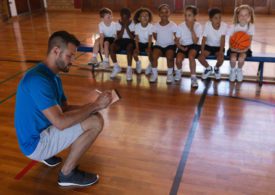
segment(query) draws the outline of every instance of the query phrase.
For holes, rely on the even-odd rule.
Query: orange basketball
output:
[[[235,49],[243,50],[248,48],[250,46],[251,42],[250,35],[249,36],[246,32],[238,31],[240,32],[235,32],[230,38],[230,48]]]

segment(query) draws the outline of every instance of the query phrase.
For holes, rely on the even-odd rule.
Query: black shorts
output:
[[[237,56],[238,58],[240,53],[233,51],[229,48],[227,51],[227,56],[230,56],[232,52],[233,53],[237,53]],[[252,57],[252,51],[253,50],[249,49],[244,53],[246,53],[246,57]]]
[[[212,55],[215,56],[217,52],[221,51],[220,50],[220,47],[211,46],[205,45],[205,48],[204,49],[209,52],[211,53],[208,55]],[[223,49],[223,53],[225,51],[224,47]]]
[[[129,46],[128,45],[132,44],[134,49],[135,47],[135,41],[133,39],[125,38],[120,38],[122,39],[117,39],[114,41],[115,42],[113,43],[117,45],[119,49],[118,51],[127,50],[125,49]]]
[[[170,45],[164,48],[160,46],[156,45],[154,45],[153,48],[154,49],[152,50],[157,49],[161,50],[163,56],[164,55],[165,55],[168,50],[173,50],[175,54],[176,49],[176,45]]]
[[[145,52],[149,45],[149,43],[143,43],[139,42],[139,51],[141,52]],[[151,49],[153,45],[151,42]]]
[[[106,42],[106,41],[110,43],[108,44],[112,44],[114,42],[115,38],[113,37],[104,37],[104,42]]]
[[[187,48],[187,49],[188,50],[184,51],[178,48],[177,51],[177,55],[178,53],[182,53],[186,56],[184,57],[188,57],[189,51],[191,50],[195,50],[196,52],[196,58],[199,54],[200,50],[200,45],[195,44],[191,44],[191,45],[182,46],[184,45],[181,46]]]

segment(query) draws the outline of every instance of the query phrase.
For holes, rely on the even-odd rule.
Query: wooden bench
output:
[[[259,84],[259,86],[262,86],[263,82],[263,78],[264,64],[265,62],[274,63],[275,63],[275,54],[255,54],[251,57],[247,57],[246,60],[246,61],[253,62],[259,62],[257,76],[258,79],[257,80]],[[83,44],[77,48],[78,53],[79,52],[91,52],[93,51],[93,47],[91,45]],[[215,60],[216,59],[215,56],[208,56],[207,59],[211,60]],[[117,54],[126,55],[126,51],[122,51]],[[140,56],[146,56],[148,55],[144,52],[142,52],[141,51]],[[225,56],[224,58],[225,60],[229,60],[229,56]],[[101,59],[102,59],[102,55],[100,54]]]

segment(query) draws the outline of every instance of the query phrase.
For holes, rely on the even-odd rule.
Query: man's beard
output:
[[[65,72],[69,72],[69,63],[67,66],[65,63],[61,58],[58,58],[55,63],[56,63],[56,65],[60,71]]]

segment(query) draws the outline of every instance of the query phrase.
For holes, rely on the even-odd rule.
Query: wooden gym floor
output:
[[[116,88],[124,99],[102,112],[105,119],[105,128],[92,147],[80,161],[80,166],[83,170],[100,173],[100,183],[87,188],[77,188],[63,189],[57,186],[57,173],[61,167],[49,168],[39,163],[35,164],[30,164],[30,160],[23,156],[18,147],[13,120],[16,88],[19,81],[27,70],[33,67],[36,61],[42,60],[45,56],[48,36],[54,31],[63,29],[75,34],[82,42],[89,41],[92,34],[96,33],[98,18],[96,13],[62,12],[51,12],[32,16],[21,17],[6,24],[0,24],[0,152],[0,170],[1,194],[136,194],[207,194],[211,195],[240,194],[275,194],[275,88],[274,84],[264,84],[260,89],[256,82],[244,82],[240,84],[233,84],[225,80],[218,82],[212,80],[204,82],[200,80],[198,90],[190,90],[190,81],[189,77],[183,77],[182,82],[178,84],[166,85],[166,76],[160,76],[157,84],[149,85],[148,78],[143,75],[134,77],[133,82],[127,82],[123,72],[115,81],[109,80],[109,72],[97,72],[93,76],[88,66],[83,65],[90,59],[91,54],[78,54],[75,64],[80,66],[73,66],[68,74],[61,74],[66,95],[72,104],[81,104],[93,99],[96,88],[101,90]],[[275,27],[274,16],[257,16],[256,33],[253,44],[253,48],[256,52],[267,53],[275,53],[275,41],[274,37]],[[255,76],[257,65],[247,63],[245,69],[246,75]],[[267,64],[265,75],[274,78],[275,72],[272,64]],[[24,175],[17,176],[27,165],[33,165]],[[173,15],[172,19],[177,23],[181,22],[182,15]],[[201,15],[198,20],[204,23],[207,19],[207,15]],[[118,61],[125,65],[125,57],[121,56]],[[224,16],[224,20],[229,23],[232,16]],[[224,64],[224,74],[228,73],[228,65]],[[160,63],[160,69],[164,69],[166,63]],[[68,151],[63,151],[60,156],[65,157]],[[146,67],[146,59],[143,59],[143,66]],[[198,73],[203,69],[198,64]]]

